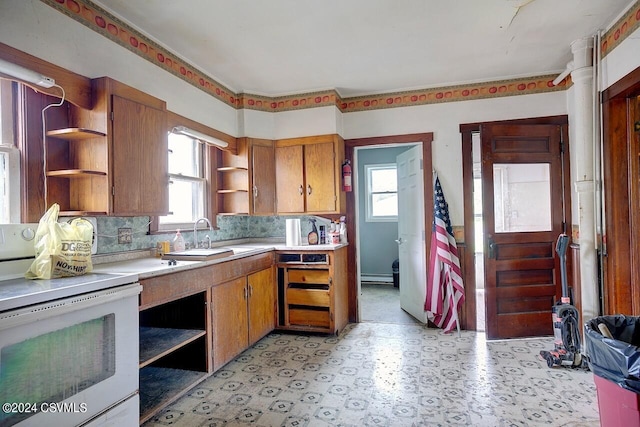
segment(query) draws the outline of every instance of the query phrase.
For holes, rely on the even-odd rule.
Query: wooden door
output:
[[[268,268],[247,276],[247,283],[249,294],[248,306],[249,318],[248,344],[252,345],[270,332],[275,328],[276,320],[276,308],[275,285],[274,268]]]
[[[217,370],[231,360],[237,355],[248,347],[247,292],[246,277],[242,277],[213,287],[211,292],[212,328],[213,362],[214,370]]]
[[[276,194],[275,191],[275,170],[274,149],[272,145],[259,145],[254,143],[252,147],[252,198],[253,214],[270,215],[275,213]]]
[[[426,297],[426,281],[425,242],[424,215],[425,217],[423,198],[415,196],[424,194],[424,185],[422,159],[422,147],[417,145],[396,157],[398,190],[398,235],[400,292],[400,304],[401,308],[422,323],[426,323],[427,317],[424,308]]]
[[[277,205],[277,213],[301,213],[305,211],[303,153],[303,146],[299,145],[284,146],[276,147],[275,152],[275,168]]]
[[[306,186],[306,212],[320,213],[325,212],[336,212],[336,176],[334,162],[334,145],[332,141],[326,143],[321,143],[305,145],[304,150],[304,163]]]
[[[168,168],[166,123],[166,112],[118,96],[112,95],[112,133],[113,203],[113,213],[129,215],[165,215],[168,211]]]
[[[558,125],[504,125],[481,125],[483,209],[485,246],[484,256],[485,270],[486,332],[489,339],[548,335],[553,334],[551,308],[562,295],[558,258],[555,252],[555,244],[558,237],[564,230],[565,212],[569,215],[569,209],[564,206],[563,194],[564,190],[562,142],[563,129]]]

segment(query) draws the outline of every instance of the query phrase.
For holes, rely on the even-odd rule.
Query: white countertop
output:
[[[154,257],[146,257],[100,264],[94,264],[93,271],[101,273],[135,273],[142,279],[186,270],[234,260],[271,251],[330,251],[339,249],[348,245],[348,243],[324,245],[315,245],[287,246],[283,243],[231,243],[233,244],[219,246],[233,250],[234,254],[226,257],[203,261],[176,261],[174,265],[169,265],[169,261]]]
[[[231,243],[219,246],[235,251],[233,255],[208,261],[176,261],[176,265],[169,265],[169,261],[149,256],[110,262],[94,262],[92,272],[81,276],[47,280],[32,280],[20,277],[0,281],[0,312],[25,306],[109,288],[135,282],[142,279],[234,260],[271,251],[331,251],[347,246],[347,244],[287,246],[283,243]]]

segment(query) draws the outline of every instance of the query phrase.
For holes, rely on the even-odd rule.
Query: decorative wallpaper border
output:
[[[601,42],[601,54],[603,58],[605,56],[610,52],[632,33],[640,27],[640,1],[637,1],[606,33],[602,35]]]
[[[272,97],[242,93],[238,94],[183,60],[105,10],[88,0],[41,0],[41,1],[159,67],[236,109],[248,109],[269,112],[277,112],[329,106],[334,106],[344,113],[402,107],[539,93],[565,90],[571,83],[570,77],[555,87],[552,82],[556,75],[548,75],[479,83],[378,94],[347,98],[343,98],[334,90],[330,90],[277,97]],[[640,26],[640,0],[602,37],[602,53],[603,57],[636,29]]]

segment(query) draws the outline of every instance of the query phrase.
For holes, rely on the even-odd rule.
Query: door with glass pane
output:
[[[563,155],[561,145],[563,128],[558,125],[492,125],[481,125],[483,207],[485,248],[484,252],[486,315],[486,332],[489,339],[548,335],[552,334],[551,308],[561,296],[561,286],[558,257],[555,251],[555,243],[559,234],[565,231],[565,212],[569,212],[564,203]]]

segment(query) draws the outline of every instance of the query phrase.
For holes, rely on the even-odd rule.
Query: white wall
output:
[[[22,51],[90,78],[108,76],[166,101],[169,110],[210,126],[221,131],[236,136],[238,131],[236,110],[202,91],[122,47],[38,0],[1,0],[0,5],[0,41]]]
[[[332,133],[339,133],[346,139],[364,137],[426,132],[434,132],[433,159],[448,200],[453,225],[463,225],[463,207],[460,124],[466,123],[567,114],[566,91],[560,92],[386,109],[343,114],[333,106],[273,113],[250,110],[237,111],[61,13],[37,0],[1,0],[0,5],[0,40],[4,43],[55,64],[91,78],[106,75],[165,100],[170,110],[234,136],[249,136],[276,139]]]
[[[606,89],[632,71],[640,66],[640,29],[637,29],[634,33],[630,35],[623,41],[612,51],[602,59],[601,78],[602,86],[602,90]]]
[[[350,113],[344,114],[344,139],[364,137],[429,132],[434,132],[433,153],[433,167],[438,173],[449,207],[453,225],[463,225],[463,200],[462,167],[460,124],[488,121],[493,121],[567,114],[566,91],[539,94],[447,103]]]

